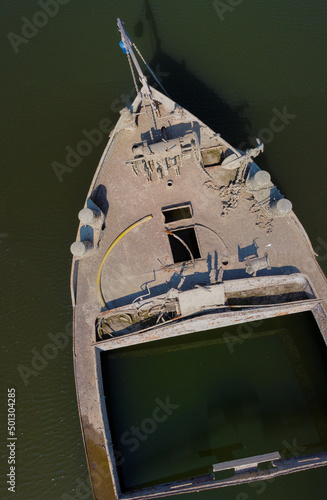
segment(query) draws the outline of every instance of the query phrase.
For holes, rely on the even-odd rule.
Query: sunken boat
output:
[[[129,62],[137,92],[134,102],[121,110],[119,120],[111,133],[87,195],[85,205],[80,211],[77,238],[70,248],[73,255],[71,286],[73,308],[74,362],[78,407],[93,496],[97,499],[154,498],[241,484],[327,465],[327,453],[283,457],[279,450],[271,449],[269,453],[247,456],[244,452],[233,460],[211,464],[211,472],[125,491],[122,484],[108,411],[110,405],[104,392],[101,356],[108,351],[121,351],[125,348],[188,335],[203,331],[221,332],[223,327],[305,312],[312,313],[325,347],[327,339],[327,283],[307,234],[292,209],[292,205],[274,185],[268,172],[260,169],[254,160],[263,150],[263,143],[244,152],[234,148],[219,134],[171,99],[164,91],[149,85],[139,62],[142,56],[118,19],[118,27],[121,37],[120,45]],[[233,472],[221,480],[219,473],[227,470]]]

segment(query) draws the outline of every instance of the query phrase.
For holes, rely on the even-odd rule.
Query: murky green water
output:
[[[284,457],[315,453],[327,449],[327,354],[312,315],[308,313],[206,332],[200,332],[192,336],[113,352],[103,355],[104,378],[109,412],[121,475],[126,488],[212,473],[212,464],[277,451]]]
[[[118,112],[133,90],[127,62],[119,49],[115,21],[119,15],[145,57],[173,97],[237,146],[261,134],[266,141],[265,153],[258,163],[270,172],[285,196],[291,200],[320,257],[320,264],[327,273],[327,171],[325,167],[326,105],[326,26],[327,4],[322,0],[246,0],[226,3],[229,9],[219,15],[211,1],[150,0],[146,10],[143,1],[70,1],[47,4],[48,14],[44,15],[43,1],[18,0],[1,4],[1,130],[2,148],[0,245],[2,278],[1,406],[6,421],[7,387],[16,387],[17,435],[16,461],[16,495],[7,491],[4,477],[8,473],[5,426],[0,435],[4,465],[1,481],[1,498],[42,499],[92,498],[86,484],[87,473],[76,405],[69,328],[71,317],[69,286],[70,262],[69,246],[76,236],[78,210],[82,207],[91,179],[105,144],[105,138],[62,174],[61,183],[53,168],[54,161],[64,164],[68,150],[76,152],[88,131],[99,128],[102,119],[117,120]],[[144,460],[151,457],[152,469],[143,468],[142,482],[203,468],[220,457],[255,449],[280,450],[278,440],[297,440],[305,446],[321,446],[321,438],[295,370],[281,339],[296,339],[297,326],[267,326],[267,330],[286,328],[289,335],[269,334],[250,339],[225,358],[218,354],[227,347],[219,344],[146,356],[114,359],[111,369],[117,372],[114,396],[123,410],[117,433],[153,413],[156,398],[170,398],[179,407],[162,426],[173,433],[175,450],[168,450],[161,427],[144,442]],[[326,487],[326,471],[319,469],[251,487],[247,486],[202,493],[200,497],[230,500],[323,498]],[[299,348],[314,387],[326,371],[316,360],[317,348],[302,331]],[[245,364],[249,377],[234,389],[235,406],[227,399],[231,385],[221,378],[228,372],[229,382],[237,375],[227,363],[234,358]],[[140,398],[132,395],[133,411],[129,411],[126,391],[139,391],[143,373],[150,373]],[[279,132],[271,132],[271,120],[285,109],[288,117]],[[134,485],[136,472],[129,473],[137,454],[125,466],[126,482]],[[272,418],[261,413],[281,405],[285,411]],[[48,346],[61,331],[60,344],[57,351]],[[164,375],[156,359],[170,359]],[[157,456],[151,443],[152,437],[161,447]],[[219,420],[223,428],[218,435],[213,423]],[[326,381],[317,389],[322,399]],[[171,380],[181,380],[171,391]],[[260,367],[263,377],[256,376]]]

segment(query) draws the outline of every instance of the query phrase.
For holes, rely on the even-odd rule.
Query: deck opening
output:
[[[326,346],[312,313],[307,312],[203,331],[101,352],[101,362],[106,411],[103,419],[109,422],[111,434],[108,446],[113,445],[122,494],[132,499],[135,491],[160,485],[167,496],[168,483],[174,482],[200,484],[202,476],[214,474],[216,480],[238,477],[234,467],[240,467],[239,472],[246,471],[254,463],[258,471],[271,470],[271,459],[277,465],[274,453],[278,452],[283,458],[296,458],[295,464],[309,459],[308,466],[317,463],[310,459],[327,449],[326,417],[327,361]],[[151,498],[151,494],[142,493],[143,498]],[[176,494],[180,492],[178,487],[172,489]]]
[[[214,147],[208,148],[201,151],[202,158],[203,164],[205,168],[215,167],[221,164],[223,159],[223,147],[221,146],[216,146]]]
[[[168,236],[173,258],[174,263],[179,263],[196,259],[201,257],[197,239],[196,234],[194,227],[190,227],[185,229],[172,231]]]
[[[162,209],[162,212],[165,218],[164,222],[169,223],[174,222],[179,220],[192,218],[192,215],[191,206],[187,204],[186,204],[175,207],[167,208],[166,209]]]
[[[232,469],[221,470],[223,471],[214,472],[214,477],[216,481],[226,480],[235,476],[235,470],[231,468]]]
[[[260,463],[259,462],[257,469],[258,467],[258,471],[266,471],[275,469],[274,465],[273,465],[272,461],[268,461]]]

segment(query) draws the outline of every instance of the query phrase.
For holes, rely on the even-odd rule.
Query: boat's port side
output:
[[[105,215],[95,203],[89,198],[87,201],[86,206],[79,212],[78,216],[80,224],[77,240],[71,245],[71,252],[73,256],[79,259],[92,255],[99,245],[101,239],[102,231],[104,225]]]
[[[101,412],[102,425],[104,436],[104,445],[107,457],[109,457],[108,461],[108,465],[110,472],[110,489],[114,494],[116,498],[121,498],[121,491],[119,478],[117,470],[116,461],[116,456],[114,448],[107,414],[106,403],[106,398],[104,393],[103,380],[101,368],[101,363],[100,356],[101,354],[99,350],[95,350],[96,366],[97,376],[95,380],[97,386],[98,402]]]

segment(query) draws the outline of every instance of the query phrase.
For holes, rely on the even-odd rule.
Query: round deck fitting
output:
[[[254,175],[254,176],[249,178],[246,183],[246,187],[251,190],[255,191],[268,187],[271,181],[271,177],[269,173],[268,172],[263,170],[258,170]]]
[[[98,218],[98,214],[94,211],[89,208],[84,208],[79,212],[78,217],[81,223],[85,225],[91,224]]]
[[[76,241],[71,245],[70,249],[71,253],[76,257],[82,257],[86,252],[92,248],[92,246],[91,242],[87,241]]]
[[[273,214],[279,216],[287,215],[292,209],[292,204],[290,200],[283,198],[278,200],[274,200],[269,207]]]

